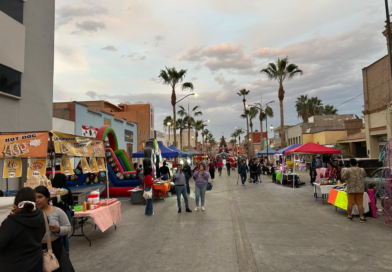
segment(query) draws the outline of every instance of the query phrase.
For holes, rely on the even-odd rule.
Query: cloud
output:
[[[84,21],[80,23],[76,23],[76,28],[79,30],[75,31],[74,31],[70,34],[79,34],[83,32],[91,32],[89,33],[97,32],[100,30],[106,29],[106,26],[104,22],[97,21],[93,21],[87,20],[89,21]]]
[[[92,91],[88,91],[84,94],[86,95],[92,99],[94,99],[99,96],[98,95],[96,92]]]
[[[76,6],[66,5],[56,10],[56,14],[57,12],[56,19],[56,27],[58,28],[63,25],[67,24],[69,22],[73,19],[79,17],[88,17],[100,15],[108,13],[108,9],[104,7],[96,5],[82,5]]]
[[[117,48],[115,46],[111,45],[108,45],[102,48],[101,49],[101,50],[112,51],[117,51]]]
[[[194,62],[199,62],[212,71],[224,70],[241,71],[252,69],[254,67],[254,63],[252,57],[246,54],[245,54],[243,45],[239,44],[235,45],[226,42],[221,44],[215,45],[208,47],[197,46],[192,48],[188,50],[187,54],[181,57],[180,60]]]
[[[126,57],[131,58],[132,61],[142,61],[146,60],[146,56],[145,55],[141,55],[137,53],[132,53],[130,54]]]
[[[165,40],[165,37],[161,35],[157,35],[159,36],[155,36],[154,39],[154,46],[156,47],[160,46],[158,45]]]

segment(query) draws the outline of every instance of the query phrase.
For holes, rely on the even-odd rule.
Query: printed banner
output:
[[[342,209],[347,210],[348,204],[347,193],[340,191],[339,191],[334,205]]]
[[[106,167],[105,160],[104,158],[99,158],[97,159],[97,163],[99,170],[100,171],[106,171]]]
[[[3,178],[16,178],[21,177],[22,167],[22,162],[20,158],[15,158],[17,159],[5,159],[4,161],[3,174]]]
[[[31,157],[36,157],[47,158],[48,139],[49,135],[46,131],[41,133],[32,133],[0,135],[0,158],[13,158],[22,157],[26,158]]]
[[[94,173],[98,172],[98,168],[96,159],[94,158],[90,158],[90,168],[93,173]]]
[[[40,175],[42,176],[34,177],[29,177],[24,184],[24,187],[29,187],[33,189],[39,186],[44,186],[48,188],[49,189],[53,188],[52,187],[51,181],[45,176],[47,175]]]
[[[62,173],[66,175],[73,175],[74,173],[70,160],[70,158],[62,158],[60,164],[61,173]]]
[[[28,179],[30,177],[39,177],[46,174],[46,159],[31,159],[28,169],[27,175]]]
[[[85,157],[104,157],[104,144],[102,140],[99,140],[90,138],[80,137],[73,135],[52,131],[53,135],[53,139],[56,153],[70,156]]]
[[[91,173],[92,172],[86,158],[81,158],[80,161],[81,166],[83,174]]]
[[[329,203],[333,205],[335,204],[336,199],[339,192],[340,191],[334,190],[336,189],[331,189],[329,193],[328,202]]]

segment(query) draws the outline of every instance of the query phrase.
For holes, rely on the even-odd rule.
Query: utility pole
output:
[[[391,30],[389,8],[388,4],[388,0],[385,0],[386,18],[386,24],[388,39],[388,53],[390,60],[390,65],[391,81],[392,79],[392,53]],[[387,102],[392,102],[390,101],[389,101]]]

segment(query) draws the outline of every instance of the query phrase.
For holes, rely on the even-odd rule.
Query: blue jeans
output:
[[[196,202],[196,206],[199,206],[199,197],[201,197],[201,206],[204,206],[205,201],[205,197],[207,185],[197,185],[195,186]]]
[[[186,176],[186,188],[187,194],[190,194],[190,188],[189,184],[190,176],[186,175],[185,178]]]
[[[247,174],[245,173],[241,173],[240,176],[241,176],[241,180],[242,184],[245,184],[247,178]]]
[[[153,213],[153,205],[154,193],[153,188],[145,188],[145,191],[148,191],[152,190],[152,198],[147,200],[146,208],[145,210],[145,214],[151,216]]]
[[[168,174],[163,174],[161,177],[162,180],[168,180],[169,178]]]
[[[186,186],[184,185],[182,186],[175,186],[175,187],[177,198],[178,209],[181,209],[181,195],[183,196],[186,208],[189,209],[188,198],[186,192]]]

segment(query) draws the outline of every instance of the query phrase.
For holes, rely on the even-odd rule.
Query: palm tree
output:
[[[260,142],[261,140],[261,150],[264,150],[263,131],[262,121],[265,120],[266,122],[266,131],[267,137],[266,141],[268,145],[268,132],[267,121],[267,117],[272,118],[273,116],[273,111],[271,107],[268,105],[275,102],[276,101],[272,100],[264,105],[264,108],[261,103],[255,103],[256,106],[259,110],[260,131],[261,135]]]
[[[195,147],[197,147],[198,137],[199,133],[197,132],[202,131],[203,131],[203,130],[206,125],[207,124],[204,124],[203,120],[198,120],[194,122],[193,126],[195,130]]]
[[[210,143],[210,147],[211,151],[213,150],[213,147],[216,143],[215,139],[212,133],[210,131],[207,136],[207,141]]]
[[[281,134],[281,148],[285,147],[284,136],[284,118],[283,103],[285,91],[284,90],[283,83],[286,78],[291,79],[298,74],[302,75],[303,71],[299,69],[297,65],[289,63],[288,57],[282,59],[278,58],[277,63],[269,63],[267,68],[263,69],[260,71],[262,74],[266,74],[269,80],[274,80],[278,81],[279,85],[278,97],[280,104],[280,118],[281,122],[280,126]]]
[[[248,139],[245,140],[245,144],[248,150],[249,154],[253,156],[253,149],[249,148],[250,143],[251,145],[251,140],[249,138],[249,133],[248,133],[246,138]],[[240,115],[240,118],[249,120],[250,118],[250,109],[245,109],[243,114]],[[251,109],[255,109],[256,110],[255,108],[251,108]],[[252,125],[253,127],[253,124]],[[253,145],[252,146],[253,148]]]
[[[243,98],[243,102],[244,110],[246,110],[246,98],[245,100],[246,96],[250,93],[250,90],[242,89],[240,90],[237,93],[238,96],[242,96]],[[249,122],[248,118],[246,118],[247,130],[248,140],[249,138]]]
[[[179,130],[180,134],[180,150],[184,149],[183,148],[183,129],[184,131],[187,127],[187,124],[185,120],[181,118],[177,120],[177,129]],[[177,133],[175,132],[174,132],[175,134]]]
[[[195,121],[193,117],[199,116],[203,115],[201,111],[197,111],[199,107],[200,106],[195,106],[190,112],[189,109],[189,104],[188,106],[188,111],[186,111],[184,107],[180,106],[180,110],[177,112],[180,116],[184,118],[184,119],[187,123],[188,131],[188,142],[189,146],[191,146],[190,139],[190,131],[192,127],[192,126]]]
[[[207,129],[203,129],[202,133],[203,141],[203,147],[206,143],[207,139],[207,135],[208,135],[210,131]]]
[[[337,109],[332,105],[325,105],[322,111],[322,114],[325,115],[337,115],[338,113],[338,109]]]
[[[309,114],[309,109],[308,104],[309,106],[309,100],[307,95],[300,95],[302,96],[298,97],[295,105],[298,116],[302,118],[303,122],[308,122]]]
[[[241,136],[241,134],[244,134],[244,131],[241,129],[236,129],[234,133],[236,133],[236,134],[238,138],[239,144],[240,144],[241,140],[240,142]]]
[[[253,107],[249,109],[249,115],[248,113],[250,123],[251,133],[252,137],[251,138],[251,143],[250,143],[252,147],[252,153],[254,157],[255,155],[254,145],[253,130],[253,126],[252,119],[253,119],[257,116],[258,112],[258,109]]]
[[[173,131],[176,131],[176,100],[177,102],[176,95],[176,88],[180,86],[182,90],[188,90],[193,91],[194,87],[192,83],[190,82],[186,82],[182,83],[186,75],[187,71],[182,69],[178,72],[175,67],[171,68],[165,67],[165,70],[161,70],[159,75],[158,78],[162,79],[162,84],[166,85],[170,85],[171,89],[172,89],[171,102],[173,109]],[[176,132],[175,134],[174,132],[174,145],[177,146]]]
[[[166,116],[163,122],[163,126],[166,133],[166,129],[168,128],[169,134],[169,144],[170,142],[170,129],[171,131],[170,127],[173,123],[173,120],[171,116]]]
[[[232,150],[234,151],[236,143],[236,138],[235,140],[234,138],[230,140],[230,142],[232,145]]]
[[[323,104],[321,100],[317,97],[311,97],[309,100],[309,108],[310,116],[312,116],[321,115],[324,108],[323,109]]]

